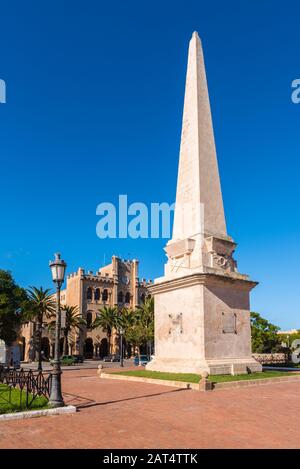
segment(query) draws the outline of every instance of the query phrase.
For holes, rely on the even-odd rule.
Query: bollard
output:
[[[101,364],[99,365],[98,366],[97,373],[100,378],[102,373],[103,367],[103,365]]]
[[[212,382],[208,380],[209,373],[207,371],[203,371],[201,374],[201,379],[199,383],[199,391],[205,392],[206,391],[211,391],[213,388],[213,384]]]

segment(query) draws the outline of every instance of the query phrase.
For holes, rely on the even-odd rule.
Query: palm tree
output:
[[[124,307],[118,308],[117,312],[116,325],[115,325],[117,329],[123,328],[124,330],[132,323],[133,319],[134,311],[132,308],[127,308],[125,305]]]
[[[118,321],[118,330],[119,332],[122,327],[123,332],[123,350],[125,349],[126,351],[128,344],[129,346],[128,337],[128,332],[131,328],[136,320],[135,315],[135,309],[131,308],[124,307],[119,310]],[[120,345],[120,352],[121,350],[121,343]],[[119,334],[119,338],[120,340],[120,336]]]
[[[52,316],[55,310],[55,303],[50,289],[43,289],[43,287],[37,288],[32,286],[27,290],[29,301],[29,310],[26,314],[26,318],[33,322],[37,324],[38,328],[37,330],[38,340],[38,370],[42,370],[41,344],[42,340],[42,329],[44,321]]]
[[[61,310],[65,312],[65,327],[63,328],[64,342],[64,354],[68,356],[69,346],[69,336],[72,330],[76,329],[81,331],[81,326],[86,325],[86,320],[79,316],[78,306],[62,305]],[[52,330],[55,326],[56,321],[54,320],[49,323],[48,328]]]
[[[140,317],[143,323],[147,329],[152,328],[153,328],[154,322],[154,298],[152,297],[148,297],[143,304],[139,305],[137,308],[138,311],[140,311]]]
[[[107,333],[108,341],[108,345],[109,355],[111,352],[111,338],[113,329],[118,328],[120,320],[119,312],[117,307],[105,306],[100,309],[95,319],[92,324],[92,329],[96,328],[101,327],[103,331]]]

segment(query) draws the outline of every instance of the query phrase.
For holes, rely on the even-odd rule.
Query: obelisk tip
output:
[[[192,40],[194,37],[197,41],[197,38],[201,43],[201,40],[197,31],[194,31],[192,35]]]

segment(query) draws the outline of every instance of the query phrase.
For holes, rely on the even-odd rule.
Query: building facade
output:
[[[81,326],[81,330],[73,330],[69,336],[69,354],[83,355],[87,358],[101,358],[110,353],[114,353],[118,350],[117,335],[113,334],[111,342],[111,350],[108,350],[107,334],[100,328],[92,329],[91,325],[95,319],[99,310],[105,306],[112,306],[134,308],[143,303],[148,295],[148,287],[153,283],[145,279],[139,280],[138,274],[139,260],[125,260],[113,255],[111,263],[99,269],[96,273],[80,268],[75,272],[68,275],[66,281],[66,288],[61,291],[61,305],[78,306],[79,315],[86,320],[87,326]],[[34,338],[36,334],[36,325],[31,322],[22,327],[20,340],[24,343],[22,357],[26,362],[32,360],[34,352]],[[49,332],[46,323],[43,329],[42,346],[43,355],[47,358],[52,357],[54,353],[54,333]],[[63,346],[63,336],[61,342],[61,350]]]

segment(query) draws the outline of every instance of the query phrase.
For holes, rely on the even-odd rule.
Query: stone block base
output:
[[[262,372],[262,365],[250,356],[248,359],[232,359],[224,360],[226,359],[218,360],[207,360],[210,375],[229,374],[233,375],[237,375],[258,372]]]
[[[179,373],[189,373],[200,374],[206,371],[210,375],[229,374],[234,375],[258,372],[262,372],[262,365],[251,357],[244,359],[233,359],[211,360],[191,360],[187,359],[161,358],[154,358],[152,361],[146,365],[146,370]]]

